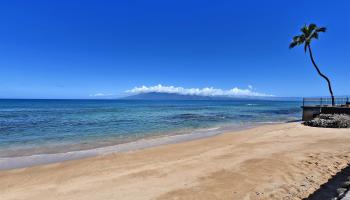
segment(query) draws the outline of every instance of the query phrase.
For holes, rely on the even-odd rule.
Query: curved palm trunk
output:
[[[332,102],[332,106],[336,105],[335,104],[334,97],[331,85],[331,83],[328,77],[321,73],[320,69],[318,67],[315,62],[313,57],[312,52],[310,45],[307,45],[307,49],[308,48],[311,60],[319,75],[325,79],[327,81],[330,94],[331,94]]]

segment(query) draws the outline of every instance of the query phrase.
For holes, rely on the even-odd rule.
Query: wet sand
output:
[[[116,199],[260,199],[300,199],[308,196],[316,190],[331,177],[343,168],[347,166],[350,161],[350,129],[326,129],[306,127],[298,123],[288,123],[275,125],[267,125],[251,129],[227,133],[207,138],[122,153],[118,153],[77,160],[20,169],[0,171],[0,199]]]

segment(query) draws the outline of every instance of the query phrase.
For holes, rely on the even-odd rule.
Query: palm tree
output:
[[[311,25],[304,25],[301,29],[302,34],[300,35],[295,36],[289,47],[290,49],[296,46],[304,44],[304,46],[305,54],[307,50],[308,50],[312,63],[316,69],[319,75],[327,81],[329,90],[332,100],[332,106],[334,106],[335,105],[333,92],[332,89],[330,79],[322,73],[316,64],[314,60],[311,48],[311,41],[314,39],[318,39],[320,31],[321,32],[326,32],[326,28],[324,27],[318,27],[314,24],[309,24]]]

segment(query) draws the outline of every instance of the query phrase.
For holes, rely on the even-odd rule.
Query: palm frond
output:
[[[305,25],[301,28],[301,32],[305,35],[307,35],[309,31],[308,32],[308,27],[309,26]]]
[[[318,32],[315,31],[315,33],[314,31],[311,37],[312,38],[318,39],[319,35]]]
[[[316,31],[319,32],[326,32],[327,28],[325,27],[319,27],[321,28],[317,28]]]
[[[305,35],[300,35],[299,38],[299,42],[298,40],[299,44],[300,44],[304,43],[306,40],[306,39]]]
[[[293,37],[293,41],[297,41],[300,40],[300,35],[295,36]]]
[[[312,24],[309,25],[308,28],[310,31],[311,32],[317,29],[317,25],[312,23]]]
[[[289,48],[292,48],[299,45],[304,44],[304,51],[306,52],[308,47],[311,43],[312,39],[318,39],[319,37],[319,32],[325,32],[327,28],[323,27],[317,27],[317,25],[312,23],[308,25],[305,24],[301,29],[302,34],[295,36],[294,36],[292,41],[289,46]]]
[[[290,43],[289,48],[290,49],[291,49],[298,45],[298,43],[294,41]]]

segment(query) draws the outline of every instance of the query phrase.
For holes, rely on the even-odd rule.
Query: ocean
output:
[[[177,141],[210,136],[227,131],[268,123],[279,123],[301,119],[301,102],[297,101],[238,100],[226,100],[218,101],[196,100],[192,101],[188,100],[167,101],[145,100],[8,100],[2,99],[0,103],[0,169],[10,168],[51,162],[58,160],[71,159],[116,151],[123,151]]]

